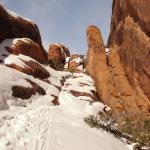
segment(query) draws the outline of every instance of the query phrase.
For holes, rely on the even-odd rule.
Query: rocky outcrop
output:
[[[37,93],[40,95],[44,95],[46,94],[45,90],[34,82],[28,79],[26,79],[27,82],[31,84],[32,87],[17,86],[13,86],[12,89],[12,96],[23,99],[23,100],[31,98],[31,96],[36,94]]]
[[[82,72],[84,71],[85,64],[83,63],[85,63],[84,60],[84,55],[72,54],[70,57],[68,64],[68,70],[71,72],[79,72],[77,73]]]
[[[138,84],[136,85],[136,89],[131,85],[129,80],[127,76],[124,68],[121,62],[120,56],[119,56],[118,52],[112,49],[108,58],[108,65],[110,69],[112,78],[113,80],[114,91],[112,94],[112,96],[109,104],[113,106],[113,108],[122,112],[125,111],[127,117],[132,118],[136,118],[138,121],[142,119],[146,119],[150,117],[149,108],[150,110],[150,104],[148,99],[145,95],[141,88],[140,88]]]
[[[141,121],[141,117],[144,121],[144,119],[150,118],[150,104],[148,99],[144,93],[144,92],[138,83],[138,81],[136,78],[135,82],[135,86],[133,86],[130,82],[129,78],[126,74],[126,69],[128,69],[127,65],[122,63],[123,59],[121,59],[120,53],[115,49],[116,47],[111,48],[109,53],[107,54],[106,54],[102,38],[100,32],[98,28],[94,26],[90,26],[87,31],[88,45],[89,49],[87,55],[87,63],[86,68],[87,72],[91,75],[94,80],[98,93],[100,99],[107,104],[113,109],[113,115],[119,120],[125,119],[127,117],[131,119],[132,118],[136,118],[137,121]],[[129,59],[134,56],[130,50],[127,55]],[[130,73],[130,78],[134,78],[133,77]],[[127,58],[126,56],[126,61],[130,61]],[[138,59],[142,61],[141,57]],[[132,33],[133,29],[129,32]],[[132,46],[129,43],[128,46]],[[137,72],[135,75],[137,76]],[[134,54],[137,55],[138,57],[138,54]]]
[[[124,26],[126,22],[127,17],[131,17],[132,18],[134,23],[138,23],[137,24],[144,33],[149,37],[150,35],[150,12],[149,7],[150,5],[150,1],[148,0],[140,1],[142,0],[113,0],[112,15],[111,25],[110,36],[108,41],[108,45],[112,45],[111,46],[118,44],[116,45],[120,45],[123,41],[124,38],[125,40],[124,33]],[[132,25],[131,23],[130,25]]]
[[[31,75],[36,78],[42,79],[43,80],[48,78],[49,76],[50,78],[50,75],[48,71],[38,63],[34,61],[30,60],[31,61],[20,60],[25,64],[23,68],[23,66],[18,66],[20,65],[15,64],[15,62],[13,62],[10,64],[6,64],[6,66],[7,66],[14,69],[29,75]]]
[[[143,91],[146,96],[150,99],[150,95],[149,91],[150,87],[150,68],[149,64],[150,64],[149,58],[150,54],[149,50],[150,48],[150,11],[149,7],[150,5],[150,1],[148,0],[143,1],[139,0],[124,0],[126,1],[118,0],[114,0],[113,5],[113,12],[112,17],[111,30],[109,39],[108,43],[109,47],[113,48],[114,49],[118,52],[121,59],[121,63],[122,63],[126,73],[131,85],[132,85],[135,89],[138,83],[139,86]]]
[[[15,13],[5,9],[1,4],[0,6],[0,21],[1,19],[0,28],[0,42],[1,42],[6,39],[15,38],[28,38],[32,40],[39,45],[42,54],[42,58],[44,56],[43,62],[45,63],[47,60],[47,54],[42,45],[41,38],[39,31],[39,30],[36,24],[31,21],[16,14]]]
[[[22,54],[30,57],[36,60],[41,63],[45,63],[46,61],[45,59],[45,55],[43,55],[43,51],[39,45],[31,40],[32,39],[24,38],[17,38],[13,39],[7,39],[3,41],[0,45],[0,47],[4,50],[2,51],[1,51],[0,55],[3,55],[1,54],[6,52],[4,51],[6,51],[11,54],[17,55]],[[3,61],[2,59],[1,61]]]
[[[70,92],[73,96],[78,97],[82,96],[89,97],[94,101],[92,102],[97,101],[99,100],[97,95],[96,91],[91,91],[91,93],[80,92],[78,91],[70,90]],[[85,84],[85,86],[86,86],[86,85]]]
[[[143,1],[139,0],[124,0],[126,1],[118,0],[114,0],[113,5],[113,10],[110,35],[108,43],[109,47],[113,48],[119,55],[121,63],[122,64],[130,84],[135,91],[140,95],[142,95],[141,102],[143,98],[143,97],[149,101],[150,103],[150,92],[149,94],[150,86],[150,65],[149,67],[150,62],[149,58],[150,54],[149,52],[150,46],[150,11],[149,7],[150,5],[150,1],[148,0]]]
[[[60,105],[59,99],[58,96],[56,96],[52,94],[51,96],[55,98],[52,100],[52,102],[54,105],[55,106]]]
[[[87,33],[88,46],[89,48],[87,54],[87,60],[86,67],[86,71],[91,75],[95,82],[96,87],[99,93],[99,96],[102,100],[109,101],[111,94],[111,93],[113,90],[111,76],[109,69],[107,65],[107,59],[104,45],[102,37],[99,29],[95,26],[90,26],[89,28],[88,26]]]
[[[70,56],[70,53],[67,47],[66,48],[63,44],[59,43],[56,43],[49,45],[48,54],[48,60],[51,67],[57,70],[63,70],[63,69],[65,62],[65,58]]]

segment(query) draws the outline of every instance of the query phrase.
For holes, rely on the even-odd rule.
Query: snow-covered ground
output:
[[[74,74],[74,78],[72,77],[66,80],[65,84],[62,88],[59,94],[59,98],[60,106],[51,106],[47,96],[40,97],[30,103],[25,107],[16,106],[12,106],[7,110],[0,110],[0,150],[129,150],[130,148],[124,143],[117,139],[112,135],[102,130],[98,130],[90,127],[84,122],[83,118],[91,114],[95,114],[99,111],[102,111],[105,106],[101,103],[97,102],[91,104],[89,101],[92,101],[92,98],[87,96],[82,96],[76,97],[72,95],[70,91],[72,90],[89,93],[93,90],[95,90],[92,79],[88,76],[80,73],[81,74]],[[13,71],[11,69],[10,73]],[[80,86],[81,84],[85,86]]]

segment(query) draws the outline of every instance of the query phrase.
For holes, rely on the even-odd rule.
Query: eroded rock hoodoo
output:
[[[112,82],[110,73],[109,69],[107,65],[107,61],[105,49],[102,37],[99,29],[95,26],[90,26],[89,28],[88,26],[87,33],[88,46],[89,48],[87,54],[87,62],[86,69],[87,71],[92,77],[95,81],[98,92],[99,90],[99,95],[101,99],[108,101],[110,98],[112,90]]]
[[[115,115],[116,114],[118,118],[118,119],[123,117],[121,113],[125,111],[127,116],[130,118],[132,118],[136,116],[137,120],[142,117],[146,119],[150,117],[149,108],[150,110],[150,104],[148,99],[140,87],[139,85],[138,88],[139,89],[135,89],[133,85],[131,84],[129,79],[126,75],[126,73],[124,65],[122,65],[122,61],[121,57],[118,52],[114,47],[110,49],[110,53],[107,57],[106,54],[105,49],[100,31],[97,27],[93,26],[90,26],[87,31],[88,47],[89,47],[87,55],[87,72],[91,75],[95,82],[96,87],[98,91],[99,96],[102,101],[107,104],[113,109]],[[120,114],[120,117],[118,117],[118,114]]]

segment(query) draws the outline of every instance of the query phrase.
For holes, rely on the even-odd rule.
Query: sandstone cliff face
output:
[[[129,68],[128,67],[127,63],[124,64],[122,63],[123,59],[115,48],[115,47],[111,48],[109,54],[106,54],[103,42],[100,31],[97,27],[94,26],[90,26],[87,31],[88,47],[89,47],[87,55],[87,63],[86,68],[87,72],[91,75],[95,82],[96,87],[98,91],[99,97],[102,101],[106,103],[112,108],[114,113],[113,113],[117,118],[118,120],[123,118],[125,117],[134,118],[136,117],[138,121],[142,118],[146,119],[150,117],[150,111],[149,113],[150,105],[150,104],[148,99],[138,83],[138,80],[135,81],[135,87],[131,84],[126,72],[125,68]],[[129,51],[127,55],[127,56],[132,58],[133,54]],[[138,59],[142,61],[141,56],[140,55]],[[133,77],[130,73],[130,78],[134,78]],[[134,32],[133,28],[130,32]],[[137,57],[140,54],[136,53]],[[126,115],[124,116],[123,111]],[[128,38],[128,40],[132,40],[130,39]],[[139,36],[138,33],[137,36]],[[137,74],[134,75],[137,76]],[[132,55],[129,54],[131,53]]]
[[[149,94],[150,86],[150,58],[149,60],[150,54],[149,50],[150,48],[150,11],[149,7],[150,5],[150,1],[148,0],[140,1],[142,0],[114,0],[113,5],[113,12],[112,17],[111,30],[109,39],[108,43],[109,47],[113,48],[118,52],[121,59],[121,63],[123,64],[124,68],[130,82],[130,84],[136,88],[137,83],[140,87],[141,87],[147,97],[150,99],[150,92]]]
[[[141,1],[139,0],[117,0],[119,1],[114,0],[113,5],[113,12],[112,17],[111,30],[109,39],[108,43],[109,47],[114,48],[119,54],[121,61],[130,83],[135,90],[139,93],[139,88],[141,88],[144,93],[150,101],[150,66],[149,67],[150,61],[150,55],[149,51],[150,47],[150,11],[149,7],[150,5],[150,1],[148,0]]]
[[[148,36],[150,36],[150,12],[149,5],[150,7],[150,1],[148,0],[140,1],[142,0],[113,0],[112,14],[111,29],[110,35],[108,43],[110,45],[116,44],[120,45],[123,39],[123,33],[124,25],[126,21],[125,20],[128,16],[132,18],[134,23],[137,23],[138,25],[144,33]]]
[[[98,29],[91,27],[96,31],[92,31],[90,27],[87,32],[89,49],[87,55],[87,71],[94,79],[100,98],[105,102],[112,107],[114,112],[120,112],[125,111],[129,118],[135,117],[139,119],[146,119],[150,118],[150,65],[150,55],[149,51],[150,47],[150,11],[149,7],[150,5],[150,1],[148,0],[143,1],[139,0],[114,0],[113,3],[112,19],[109,39],[108,42],[108,47],[110,47],[110,52],[107,56],[105,53],[104,46],[102,38]]]
[[[39,31],[38,26],[37,28],[36,24],[29,20],[17,15],[17,14],[14,13],[5,9],[1,4],[0,7],[0,42],[1,42],[6,39],[13,38],[28,38],[32,40],[39,45],[43,56],[44,56],[43,62],[45,63],[47,60],[47,54],[44,49],[42,45],[41,37]]]

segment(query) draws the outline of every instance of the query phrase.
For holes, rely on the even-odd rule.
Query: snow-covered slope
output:
[[[4,64],[7,65],[14,64],[12,65],[17,65],[17,67],[23,68],[23,69],[27,67],[31,69],[32,72],[34,68],[31,68],[25,64],[25,62],[29,62],[31,61],[38,64],[38,65],[42,67],[48,72],[50,76],[46,79],[46,81],[36,78],[31,75],[26,74],[0,64],[0,68],[1,72],[0,77],[0,110],[7,109],[12,105],[21,106],[25,106],[29,104],[27,103],[32,103],[32,101],[40,101],[42,97],[42,101],[44,101],[50,104],[51,104],[51,102],[54,98],[54,96],[58,96],[59,94],[59,88],[57,88],[62,86],[63,75],[64,77],[67,73],[58,72],[51,68],[50,67],[39,64],[38,62],[31,58],[27,56],[21,55],[15,55],[9,54],[4,60]],[[14,97],[12,88],[15,86],[27,88],[32,88],[32,86],[30,82],[28,82],[28,80],[33,82],[42,88],[45,92],[45,94],[44,95],[40,95],[36,92],[32,97],[22,100],[21,98]]]
[[[91,128],[86,124],[84,123],[83,118],[91,114],[95,114],[99,111],[103,111],[104,105],[99,102],[91,102],[93,101],[91,96],[84,94],[86,93],[93,94],[90,92],[95,90],[92,79],[88,76],[81,73],[79,74],[75,74],[66,80],[66,81],[59,94],[58,89],[51,85],[33,77],[22,73],[10,68],[0,65],[0,70],[4,73],[0,75],[0,88],[1,96],[5,95],[5,104],[9,100],[13,100],[17,102],[19,100],[12,96],[10,92],[12,85],[23,85],[28,87],[32,86],[22,79],[28,78],[37,83],[47,91],[45,96],[36,95],[32,97],[25,107],[21,107],[16,105],[10,105],[9,109],[7,110],[0,111],[0,150],[66,150],[127,150],[129,149],[126,144],[123,143],[110,134],[103,131]],[[53,106],[51,102],[51,95],[52,93],[58,96],[58,98],[60,105],[58,106]],[[53,79],[55,75],[55,80],[60,77],[61,79],[62,74],[67,75],[71,75],[68,73],[57,73],[49,68],[49,71],[53,77]],[[76,97],[71,91],[79,92]],[[1,100],[4,99],[0,97]]]
[[[2,65],[0,65],[0,69],[2,73],[0,75],[0,107],[1,111],[3,109],[9,108],[9,106],[14,105],[21,106],[25,106],[33,101],[37,101],[37,98],[39,101],[42,97],[42,101],[44,99],[48,99],[50,105],[50,101],[54,100],[52,99],[54,98],[50,95],[52,94],[57,96],[59,93],[58,89],[52,85],[38,79],[33,78],[33,77],[22,73],[13,69],[6,67]],[[16,97],[12,96],[12,87],[17,86],[22,86],[27,88],[31,88],[32,87],[30,83],[25,80],[26,79],[28,79],[35,83],[44,89],[46,93],[46,95],[39,95],[37,92],[37,94],[32,96],[30,99],[24,100],[21,99]]]

